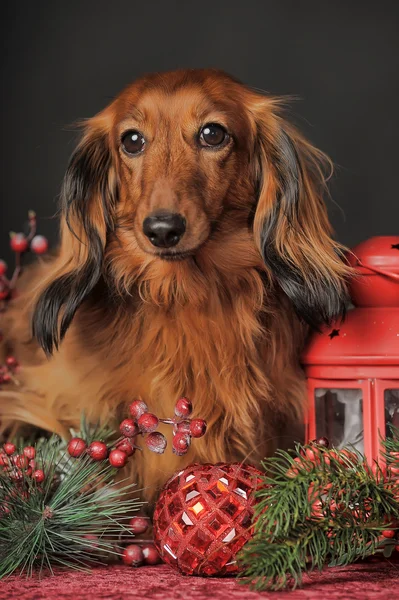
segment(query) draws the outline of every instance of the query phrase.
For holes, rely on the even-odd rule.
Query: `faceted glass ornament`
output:
[[[254,491],[260,487],[262,482],[262,473],[253,467],[239,463],[225,464],[192,465],[172,477],[166,484],[158,500],[154,515],[154,541],[163,560],[185,574],[206,576],[227,575],[238,573],[236,555],[253,534],[253,509],[255,502]]]

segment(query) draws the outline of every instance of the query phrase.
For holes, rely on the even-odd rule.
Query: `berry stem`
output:
[[[27,241],[30,242],[33,238],[35,235],[37,230],[37,226],[36,215],[30,215],[29,218],[29,226],[30,228],[29,233],[27,237]]]
[[[21,260],[21,252],[16,252],[15,255],[15,268],[12,276],[10,281],[9,282],[9,289],[12,290],[15,288],[18,279],[20,275],[22,269]]]

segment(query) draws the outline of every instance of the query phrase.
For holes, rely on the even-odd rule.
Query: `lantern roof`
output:
[[[356,268],[357,275],[350,284],[350,291],[354,307],[349,310],[344,321],[335,323],[321,332],[312,334],[303,357],[303,363],[308,376],[318,376],[318,366],[323,377],[326,373],[326,367],[332,366],[334,378],[347,378],[387,376],[399,380],[399,236],[380,236],[366,241],[354,248],[348,258],[351,265]]]

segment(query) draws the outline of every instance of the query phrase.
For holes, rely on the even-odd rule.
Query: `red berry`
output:
[[[6,274],[7,270],[7,265],[4,260],[0,260],[0,276]]]
[[[44,481],[45,477],[43,470],[39,469],[38,469],[34,471],[33,476],[37,483],[40,483]]]
[[[36,235],[32,240],[30,246],[32,251],[36,254],[43,254],[47,251],[48,247],[48,241],[44,236],[40,235]]]
[[[132,419],[126,419],[121,422],[121,423],[119,428],[122,435],[130,438],[135,436],[139,434],[140,430],[138,426],[134,420]]]
[[[109,457],[109,461],[111,465],[112,466],[116,468],[121,468],[126,465],[128,458],[127,454],[119,449],[115,449],[110,452]]]
[[[316,444],[323,447],[328,448],[329,446],[329,440],[325,437],[321,437],[316,440]]]
[[[23,477],[23,475],[22,471],[16,468],[11,470],[10,475],[11,479],[15,481],[22,481]]]
[[[20,469],[24,469],[28,467],[29,462],[27,457],[23,455],[18,455],[14,457],[13,456],[13,461],[16,467]]]
[[[136,449],[135,448],[132,440],[128,438],[126,438],[116,444],[116,448],[121,451],[125,453],[128,456],[132,456],[134,453]]]
[[[10,456],[16,451],[16,446],[13,444],[9,442],[4,444],[3,448],[6,454]]]
[[[191,401],[184,397],[179,399],[176,403],[175,408],[175,415],[181,418],[188,417],[191,415],[192,411],[192,405]]]
[[[0,518],[1,516],[1,515],[5,515],[10,513],[10,510],[6,503],[5,505],[0,505]]]
[[[310,461],[314,463],[316,463],[317,462],[319,458],[318,453],[319,455],[319,450],[318,452],[316,448],[315,450],[311,448],[306,448],[305,451],[305,457]]]
[[[6,373],[2,375],[2,382],[5,383],[9,383],[11,381],[11,377],[9,373]]]
[[[6,454],[2,452],[0,454],[0,466],[9,466],[10,464],[10,460]]]
[[[30,460],[29,463],[29,468],[33,469],[33,471],[36,467],[36,461],[34,460]]]
[[[193,419],[191,422],[190,427],[190,431],[191,435],[195,438],[199,438],[201,437],[206,433],[207,425],[206,421],[202,419]]]
[[[162,454],[165,450],[167,445],[167,441],[165,437],[162,433],[158,432],[151,432],[145,439],[145,443],[150,450],[156,453]]]
[[[77,458],[81,456],[85,451],[87,447],[86,443],[83,439],[78,437],[73,437],[69,442],[67,448],[68,452],[71,457]]]
[[[190,434],[190,425],[191,421],[189,420],[185,420],[178,422],[175,426],[175,432],[179,432],[183,433]]]
[[[396,531],[392,529],[389,529],[384,531],[383,530],[382,535],[385,539],[386,538],[390,539],[395,538],[396,535]]]
[[[17,233],[12,236],[10,242],[10,246],[13,251],[18,252],[24,252],[27,250],[28,246],[28,242],[24,234],[22,233]]]
[[[190,436],[184,433],[179,432],[174,435],[172,445],[172,449],[173,453],[179,456],[186,454],[190,445]]]
[[[143,517],[139,516],[136,516],[131,519],[129,523],[129,526],[133,533],[137,535],[141,534],[147,531],[149,526],[149,522],[148,518]]]
[[[13,368],[17,366],[19,364],[14,356],[10,356],[6,358],[6,365],[11,368]]]
[[[140,417],[144,413],[148,412],[148,407],[146,403],[144,401],[140,400],[135,400],[130,404],[129,409],[131,415],[134,420],[137,421]]]
[[[108,455],[108,450],[107,446],[104,442],[98,441],[93,441],[87,449],[87,452],[92,459],[96,461],[100,461],[106,459]]]
[[[32,446],[28,446],[23,449],[23,453],[25,457],[27,457],[28,460],[31,460],[35,458],[36,452],[34,447]]]
[[[390,466],[389,464],[388,469],[388,474],[395,478],[398,476],[399,476],[399,467]]]
[[[155,565],[159,563],[160,563],[160,557],[158,553],[158,552],[153,544],[144,544],[142,545],[142,549],[144,560],[144,564],[149,565]]]
[[[157,417],[153,413],[146,412],[141,415],[138,420],[138,425],[140,429],[143,433],[149,433],[155,431],[158,426],[159,421]]]
[[[122,559],[125,565],[137,567],[143,564],[144,557],[142,550],[139,545],[133,544],[126,547],[123,552]]]

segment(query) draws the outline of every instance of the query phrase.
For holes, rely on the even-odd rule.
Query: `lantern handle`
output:
[[[367,269],[377,274],[391,279],[394,281],[399,282],[399,274],[385,271],[374,267],[371,267],[368,265],[363,264],[360,259],[357,259],[357,266],[360,267]]]

